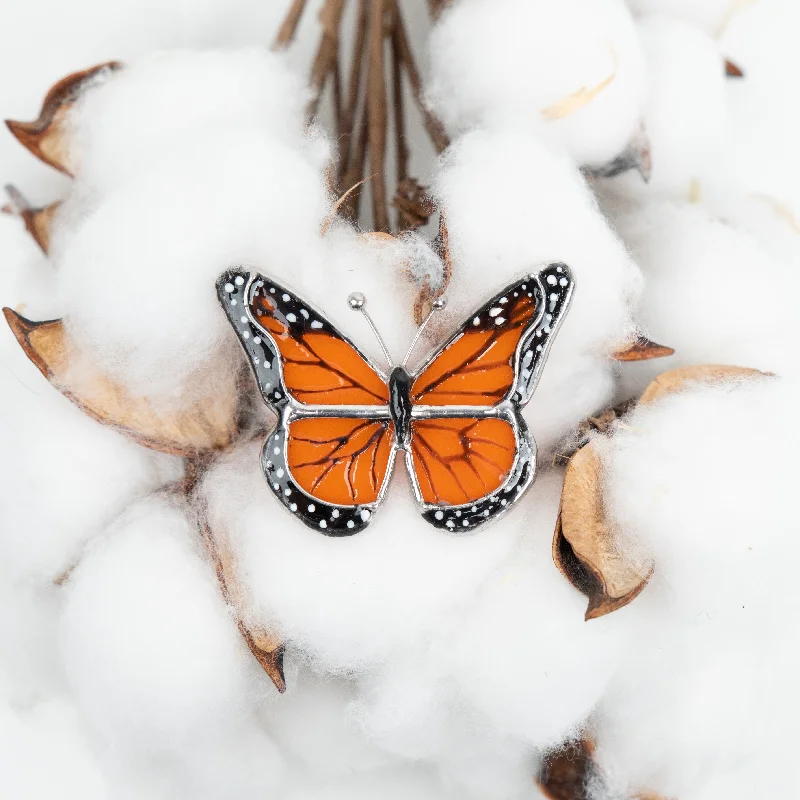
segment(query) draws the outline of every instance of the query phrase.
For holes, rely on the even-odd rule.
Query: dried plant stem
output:
[[[273,50],[278,50],[285,49],[292,41],[308,0],[294,0],[279,30],[273,43]]]
[[[338,186],[340,191],[350,188],[343,185],[345,175],[348,171],[351,160],[351,152],[353,148],[352,136],[354,128],[361,84],[362,68],[365,49],[367,27],[369,15],[369,0],[361,0],[359,6],[350,72],[347,89],[347,97],[339,123],[340,163],[339,161]]]
[[[441,122],[427,107],[424,103],[422,81],[411,49],[408,40],[402,16],[395,2],[397,10],[395,21],[395,34],[399,53],[406,70],[414,99],[423,117],[425,127],[438,153],[443,152],[449,145],[450,141]]]
[[[392,82],[396,148],[396,173],[398,185],[408,176],[409,151],[406,141],[402,75],[402,60],[398,40],[398,26],[399,8],[395,0],[392,11],[393,22],[391,40],[392,66]]]
[[[338,56],[339,42],[339,29],[346,0],[326,0],[320,12],[320,20],[322,27],[322,34],[319,46],[312,65],[309,84],[312,91],[312,96],[307,108],[307,118],[312,118],[316,115],[324,85],[329,74],[335,70]]]
[[[367,89],[368,142],[370,169],[374,174],[372,188],[374,227],[376,231],[389,231],[389,223],[386,194],[385,158],[387,125],[386,87],[384,77],[384,14],[387,0],[374,0],[373,13],[369,22],[369,43]]]

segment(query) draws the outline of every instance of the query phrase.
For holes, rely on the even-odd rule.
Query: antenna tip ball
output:
[[[359,310],[363,309],[366,303],[366,298],[362,293],[358,292],[354,292],[348,296],[347,300],[349,307],[353,310]]]
[[[445,308],[447,304],[446,297],[440,296],[433,301],[432,306],[433,310],[441,310]]]

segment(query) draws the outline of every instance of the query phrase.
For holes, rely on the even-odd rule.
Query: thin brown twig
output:
[[[294,0],[288,11],[286,16],[280,27],[272,46],[272,50],[281,50],[286,48],[292,41],[308,0]]]
[[[339,125],[340,157],[338,174],[339,180],[339,189],[343,188],[342,182],[350,164],[351,152],[353,148],[352,135],[354,128],[361,84],[362,68],[364,58],[369,9],[369,0],[360,0],[356,28],[350,71],[347,89],[347,98]]]
[[[405,115],[403,97],[402,62],[399,49],[397,32],[398,28],[396,23],[399,12],[397,0],[392,3],[392,30],[391,39],[393,106],[396,146],[396,176],[399,185],[407,176],[408,172],[409,151],[406,140],[405,123]]]
[[[400,55],[406,69],[414,99],[423,117],[424,124],[437,152],[441,153],[449,146],[450,141],[442,123],[427,107],[424,101],[422,83],[419,71],[416,65],[408,40],[402,16],[398,7],[395,22],[395,34]]]
[[[348,163],[348,168],[339,187],[360,185],[364,179],[367,148],[368,126],[368,112],[365,104],[361,111],[358,127],[358,137],[354,151]],[[353,221],[358,217],[362,192],[351,193],[342,207],[342,216]]]
[[[387,0],[374,0],[373,13],[369,23],[369,50],[367,91],[368,141],[369,147],[370,169],[376,175],[372,187],[374,226],[375,231],[388,231],[389,223],[386,194],[385,157],[387,124],[386,91],[384,76],[384,12]]]
[[[322,34],[319,46],[312,65],[309,83],[312,95],[307,107],[307,119],[313,118],[317,112],[322,92],[328,75],[335,69],[339,45],[339,29],[346,0],[326,0],[320,12],[320,20],[322,27]]]

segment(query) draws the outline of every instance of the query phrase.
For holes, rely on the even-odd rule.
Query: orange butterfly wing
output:
[[[411,389],[412,403],[420,405],[445,406],[461,405],[474,406],[494,406],[507,396],[515,382],[514,360],[520,340],[537,315],[537,305],[533,286],[524,285],[499,296],[468,321],[441,351],[427,364],[416,378]]]
[[[505,512],[531,484],[535,470],[535,445],[528,433],[520,412],[533,393],[552,340],[569,305],[574,284],[567,265],[553,264],[508,286],[473,314],[439,352],[426,362],[412,382],[410,394],[414,407],[426,406],[425,416],[413,419],[410,452],[406,459],[419,498],[426,507],[422,514],[433,525],[453,531],[471,529]]]
[[[374,420],[359,418],[307,418],[290,421],[287,448],[287,461],[295,481],[308,495],[338,506],[372,504],[377,501],[390,465],[394,432],[392,423],[387,420]]]
[[[473,502],[499,489],[511,473],[517,453],[517,440],[513,427],[508,421],[498,418],[434,418],[426,420],[416,420],[412,422],[411,454],[422,500],[427,504],[461,505]]]
[[[387,405],[389,397],[387,383],[357,349],[320,315],[313,311],[297,297],[265,279],[259,279],[253,283],[249,291],[248,306],[252,318],[272,339],[279,352],[282,365],[282,380],[285,390],[300,403],[324,405]]]

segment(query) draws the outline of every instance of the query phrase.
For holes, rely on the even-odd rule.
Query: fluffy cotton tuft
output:
[[[774,747],[793,731],[800,701],[794,685],[797,646],[790,632],[798,605],[792,577],[796,560],[793,461],[798,444],[794,417],[800,390],[796,380],[768,378],[684,392],[637,412],[602,448],[606,470],[606,501],[612,520],[656,560],[656,575],[640,600],[627,609],[638,628],[636,644],[621,666],[602,709],[599,737],[601,758],[614,781],[633,790],[647,787],[668,796],[748,798],[759,792],[762,760],[775,758]],[[732,774],[739,775],[739,786],[729,785]],[[750,762],[744,772],[735,768]]]
[[[293,145],[303,127],[308,91],[300,75],[288,69],[284,58],[261,48],[237,50],[181,51],[164,52],[137,59],[112,75],[108,81],[84,93],[71,120],[71,145],[82,181],[97,192],[104,193],[139,174],[171,153],[184,151],[200,137],[230,135],[234,141],[237,129],[251,127],[273,138]],[[214,164],[213,154],[209,154],[208,163]]]
[[[132,507],[108,528],[102,540],[86,555],[69,579],[61,635],[68,678],[93,726],[103,736],[138,751],[175,746],[231,725],[246,713],[248,700],[254,700],[254,665],[222,599],[212,566],[202,556],[199,534],[181,505],[165,496],[146,500]]]
[[[624,149],[639,126],[645,86],[645,72],[640,44],[631,15],[622,0],[562,0],[556,4],[544,0],[461,0],[448,11],[434,30],[430,44],[432,79],[428,90],[431,102],[444,121],[458,131],[477,125],[514,122],[544,140],[566,150],[579,164],[599,165],[611,160]]]
[[[627,394],[636,394],[659,372],[678,366],[707,363],[728,364],[784,373],[797,371],[797,360],[794,348],[792,297],[799,288],[795,266],[767,249],[752,235],[718,220],[701,206],[663,202],[632,209],[617,218],[618,227],[642,268],[646,281],[639,313],[642,326],[651,338],[676,349],[675,355],[667,359],[628,366],[625,371]],[[758,306],[759,302],[764,303],[764,312],[756,315],[758,323],[748,322],[742,310],[748,305]],[[770,287],[761,293],[757,290],[760,285]]]
[[[606,356],[632,337],[634,330],[631,313],[640,288],[640,274],[624,248],[605,221],[578,171],[566,157],[556,155],[520,130],[477,130],[460,138],[444,162],[436,184],[438,198],[446,210],[454,266],[449,292],[448,320],[461,322],[472,310],[499,289],[525,272],[554,261],[564,261],[574,273],[576,286],[572,304],[556,338],[540,386],[525,414],[541,444],[551,446],[582,418],[606,404],[612,391],[611,370]]]

